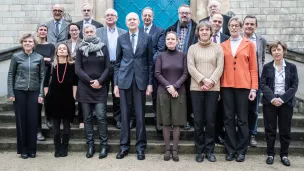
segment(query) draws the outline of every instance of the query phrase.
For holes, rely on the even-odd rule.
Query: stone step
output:
[[[16,126],[15,124],[7,123],[1,123],[0,126],[0,137],[3,138],[16,137]],[[147,125],[146,128],[147,139],[150,140],[162,140],[163,138],[162,134],[160,131],[159,133],[155,131],[155,127],[151,125]],[[303,141],[304,139],[304,128],[291,127],[291,136],[292,140],[297,141]],[[71,127],[71,138],[75,139],[79,139],[84,138],[84,130],[79,128],[78,129],[78,125],[72,124]],[[191,129],[186,131],[182,129],[181,128],[180,139],[183,140],[194,141],[194,129],[192,126]],[[109,125],[108,128],[108,138],[111,139],[119,139],[120,137],[120,130],[115,128],[113,125]],[[265,136],[264,128],[263,127],[259,127],[258,129],[258,133],[256,137],[258,141],[264,140]],[[43,124],[42,130],[43,134],[48,138],[49,138],[53,137],[52,132],[53,131],[49,129],[44,125]],[[131,131],[131,138],[134,139],[136,138],[136,130],[134,127]],[[94,134],[96,139],[98,139],[98,133],[96,125],[94,127]],[[277,138],[279,137],[278,135]]]
[[[15,116],[13,111],[8,111],[4,112],[0,112],[0,123],[15,123]],[[304,116],[302,115],[294,115],[292,121],[292,127],[304,127]],[[153,113],[146,113],[145,118],[146,118],[145,123],[146,121],[146,125],[153,125],[155,124],[154,115]],[[116,123],[116,122],[113,117],[113,113],[107,113],[107,120],[109,125],[115,125]],[[264,127],[263,116],[263,115],[261,112],[258,117],[258,126]],[[44,115],[44,112],[42,112],[42,119],[43,123],[45,119]],[[74,120],[74,123],[78,123],[77,119],[77,115]]]
[[[164,151],[164,144],[163,140],[148,140],[147,149],[146,147],[145,153],[150,154],[162,154]],[[86,152],[87,146],[84,139],[71,139],[69,143],[69,151],[76,152]],[[16,142],[16,138],[0,138],[0,151],[16,151],[17,144]],[[291,141],[289,149],[289,155],[295,155],[304,156],[304,141]],[[195,155],[195,147],[193,141],[179,141],[179,154],[191,154]],[[42,142],[38,142],[37,147],[37,153],[42,152],[53,152],[54,150],[53,139],[49,139]],[[255,154],[264,155],[266,152],[266,141],[262,141],[258,143],[258,147],[253,148],[249,147],[247,154]],[[108,140],[109,150],[110,153],[117,153],[119,150],[119,139],[113,140]],[[224,146],[216,145],[215,148],[215,154],[224,154],[225,150]],[[131,144],[130,153],[136,153],[135,145],[135,141],[136,140],[132,139]],[[99,146],[99,141],[97,140],[95,141],[96,151],[95,156],[98,156]],[[277,153],[279,153],[280,147],[279,142],[276,142],[275,149]]]

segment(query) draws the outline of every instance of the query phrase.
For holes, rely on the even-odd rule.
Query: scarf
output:
[[[79,49],[83,51],[83,55],[87,57],[88,57],[89,52],[96,52],[96,57],[99,57],[104,56],[104,55],[101,49],[102,49],[102,48],[105,44],[103,42],[102,43],[100,38],[95,36],[96,37],[88,37],[83,39],[79,48]]]

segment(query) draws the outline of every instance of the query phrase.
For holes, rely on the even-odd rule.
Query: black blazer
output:
[[[220,42],[222,43],[230,38],[229,37],[229,36],[226,35],[222,33],[220,33]]]
[[[80,32],[79,36],[82,40],[83,38],[83,20],[79,21],[75,24],[78,24],[80,27]],[[99,23],[99,22],[92,19],[92,20],[91,24],[95,26],[96,28],[96,29],[104,26],[102,25],[104,24]]]
[[[290,63],[285,60],[285,65],[286,63],[285,70],[285,93],[281,96],[280,97],[287,105],[291,107],[295,107],[296,104],[296,100],[295,95],[297,91],[298,87],[298,77],[297,68],[295,64]],[[274,61],[271,62],[266,64],[265,63],[262,73],[260,82],[262,93],[263,93],[262,104],[271,104],[271,100],[275,97],[274,93],[275,75],[275,69],[273,66]]]
[[[225,35],[230,36],[230,33],[228,27],[228,23],[231,17],[230,17],[226,15],[223,15],[222,13],[223,21],[222,30],[224,34],[227,34]],[[199,22],[206,21],[210,21],[210,16],[209,16],[205,18],[200,20]]]
[[[153,56],[153,60],[155,63],[157,57],[159,53],[165,51],[165,30],[162,30],[164,29],[158,27],[153,24],[149,33],[152,37]],[[141,27],[139,30],[142,32],[144,32],[144,27]]]
[[[195,30],[197,26],[196,22],[195,22],[191,19],[192,24],[192,28],[190,34],[188,44],[188,50],[189,48],[192,44],[193,44],[197,43],[198,39],[198,38],[195,34]],[[176,23],[171,26],[167,28],[166,33],[167,35],[167,32],[172,31],[178,32],[177,31],[177,26],[179,21],[176,22]]]
[[[153,85],[153,58],[152,39],[151,35],[144,32],[139,31],[138,40],[136,49],[135,54],[133,52],[129,32],[126,33],[118,37],[117,42],[116,56],[116,60],[114,68],[114,85],[118,85],[119,89],[126,89],[130,88],[134,76],[135,76],[136,84],[140,90],[146,90],[148,85]]]

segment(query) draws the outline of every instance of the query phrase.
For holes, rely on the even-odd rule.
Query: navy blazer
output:
[[[80,32],[79,36],[82,40],[83,38],[83,20],[79,21],[75,23],[78,24],[80,27]],[[103,26],[104,25],[99,22],[92,19],[91,24],[92,26],[93,24],[96,28],[97,29],[103,27]]]
[[[298,87],[298,77],[297,68],[295,64],[290,63],[285,60],[285,65],[286,63],[285,70],[285,93],[281,96],[280,97],[287,105],[291,107],[295,107],[296,103],[296,100],[295,95],[297,91]],[[262,94],[263,92],[262,104],[271,104],[271,100],[275,97],[274,93],[275,75],[275,69],[273,66],[274,61],[273,61],[264,65],[260,82],[261,86]]]
[[[223,21],[222,30],[225,35],[230,36],[230,32],[228,28],[228,23],[231,18],[232,17],[230,17],[226,15],[223,15],[222,13]],[[205,18],[200,20],[199,22],[206,21],[210,21],[210,16],[209,16]]]
[[[116,56],[116,60],[114,68],[114,85],[118,85],[119,89],[126,89],[130,88],[134,76],[138,88],[145,91],[148,85],[153,85],[153,58],[152,39],[151,35],[144,32],[139,32],[137,45],[136,49],[135,54],[133,52],[129,32],[128,32],[118,37],[117,42]]]
[[[230,38],[229,37],[229,36],[226,35],[222,33],[220,33],[220,43],[222,43]]]
[[[158,27],[153,24],[152,25],[150,30],[149,33],[152,37],[153,56],[153,58],[154,64],[159,53],[165,51],[165,30],[162,30],[164,29]],[[144,27],[141,27],[139,30],[143,32],[144,32]]]

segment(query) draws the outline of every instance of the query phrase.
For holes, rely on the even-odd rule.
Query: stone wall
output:
[[[256,15],[258,19],[258,25],[259,27],[258,32],[264,36],[269,42],[276,40],[282,40],[287,42],[289,49],[293,50],[304,51],[304,0],[230,0],[230,10],[234,12],[238,17],[244,18],[248,14],[252,15]]]

